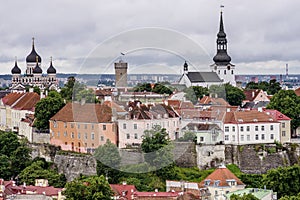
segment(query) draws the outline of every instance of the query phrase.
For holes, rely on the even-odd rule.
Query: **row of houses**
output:
[[[91,153],[100,145],[104,145],[108,139],[120,148],[136,147],[141,145],[145,130],[150,130],[156,126],[166,129],[170,139],[175,140],[183,137],[186,132],[193,132],[196,136],[198,144],[223,144],[240,145],[264,143],[273,143],[276,141],[283,143],[287,143],[291,142],[291,119],[278,111],[261,108],[257,109],[245,109],[238,107],[230,106],[224,99],[205,96],[195,105],[188,101],[171,98],[158,103],[154,102],[143,103],[138,100],[123,102],[110,99],[102,100],[102,104],[93,104],[82,102],[72,102],[68,103],[49,120],[50,128],[49,133],[44,134],[37,131],[34,127],[34,111],[36,103],[41,99],[40,95],[33,92],[26,93],[10,93],[5,95],[0,102],[0,130],[11,130],[16,132],[20,135],[27,137],[30,142],[50,143],[59,146],[64,150]],[[260,96],[261,92],[255,92]]]

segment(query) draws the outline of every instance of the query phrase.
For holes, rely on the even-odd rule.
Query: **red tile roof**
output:
[[[108,106],[106,105],[87,103],[82,105],[78,103],[75,103],[71,102],[67,104],[60,110],[60,111],[53,116],[50,120],[62,121],[67,122],[78,122],[99,123],[107,123],[111,122],[112,113],[112,109]]]
[[[37,93],[33,92],[29,92],[31,93],[24,93],[24,95],[20,98],[19,99],[13,107],[13,109],[20,110],[28,110],[33,111],[35,110],[35,106],[40,99],[40,97]]]
[[[45,194],[47,196],[58,196],[58,192],[62,191],[62,188],[55,188],[52,186],[42,187],[44,186],[35,186],[29,185],[31,186],[27,186],[23,187],[23,190],[29,191],[33,192],[37,194]]]
[[[236,180],[236,185],[246,185],[238,178],[228,169],[224,166],[218,168],[204,179],[204,180],[199,183],[200,185],[198,186],[203,187],[209,186],[226,187],[230,187],[230,185],[228,183],[228,181]],[[209,184],[205,184],[205,181],[209,181]],[[215,182],[218,181],[220,182]],[[214,184],[217,183],[219,184]]]
[[[204,104],[219,105],[226,106],[230,106],[228,102],[227,102],[222,98],[212,98],[208,96],[204,96],[199,102],[200,104]]]
[[[136,197],[157,197],[155,198],[162,197],[177,197],[181,195],[183,193],[181,192],[135,192],[134,195]]]
[[[24,93],[11,93],[2,98],[2,101],[4,105],[10,106],[14,104],[18,99],[24,95]]]
[[[264,112],[269,115],[273,117],[273,119],[280,121],[282,120],[286,120],[288,121],[292,119],[288,117],[277,110],[265,109]]]
[[[124,109],[119,105],[115,102],[113,101],[106,101],[102,104],[109,106],[111,108],[116,110],[116,112],[126,112],[125,109]]]
[[[114,196],[125,197],[126,197],[127,200],[132,200],[133,195],[137,190],[134,185],[118,184],[110,184],[110,186],[113,192],[114,192]]]
[[[263,122],[275,122],[278,121],[274,119],[270,116],[263,112],[261,112],[254,110],[246,110],[244,111],[240,111],[226,112],[224,123],[244,123]]]

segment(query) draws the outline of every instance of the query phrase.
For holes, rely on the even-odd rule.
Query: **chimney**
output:
[[[33,88],[29,88],[29,92],[33,92]]]
[[[252,90],[252,96],[254,99],[255,94],[254,90],[253,92]]]

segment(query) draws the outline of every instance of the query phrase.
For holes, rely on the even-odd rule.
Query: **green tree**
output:
[[[214,85],[210,86],[209,91],[212,94],[217,94],[217,96],[226,100],[230,105],[235,106],[240,106],[245,98],[245,96],[242,90],[229,84],[230,83],[227,83],[223,85]]]
[[[61,90],[60,93],[62,98],[66,100],[67,101],[71,101],[73,96],[73,88],[75,84],[76,80],[74,76],[71,76],[70,78],[69,76],[67,82]]]
[[[107,140],[105,144],[101,146],[98,147],[95,151],[94,156],[97,161],[97,174],[99,175],[103,175],[108,176],[110,183],[118,183],[119,177],[121,176],[121,172],[118,170],[120,166],[121,158],[118,149],[116,145],[112,144],[110,140]]]
[[[136,86],[133,88],[134,92],[142,92],[146,91],[147,92],[151,92],[152,90],[152,88],[150,83],[138,83],[137,86]]]
[[[64,101],[60,94],[55,91],[50,91],[48,96],[47,97],[42,99],[36,104],[35,111],[35,116],[36,120],[35,123],[36,127],[40,130],[45,130],[49,129],[49,119],[59,111],[64,105]]]
[[[196,134],[194,132],[188,131],[184,133],[183,137],[179,138],[179,141],[194,141],[195,142],[197,138],[196,139]]]
[[[276,169],[272,169],[267,172],[262,181],[262,182],[267,188],[277,192],[278,196],[278,197],[282,197],[286,195],[289,196],[298,194],[300,190],[300,166],[298,165],[293,165],[295,166],[287,167],[280,167]]]
[[[195,104],[199,101],[197,100],[200,99],[204,96],[205,96],[209,95],[208,88],[203,87],[199,86],[192,86],[188,88],[187,87],[184,91],[185,93],[185,97],[189,100]]]
[[[88,103],[99,103],[99,101],[96,97],[94,92],[93,89],[81,89],[83,90],[79,90],[78,93],[75,94],[75,99],[73,99],[80,102],[83,99],[85,99],[85,102]]]
[[[65,187],[66,189],[63,193],[67,198],[67,200],[111,200],[111,196],[113,195],[112,191],[107,181],[106,181],[104,176],[92,176],[94,177],[83,178],[77,179],[71,182],[68,182]]]
[[[25,182],[27,184],[34,185],[35,183],[35,179],[47,179],[49,184],[49,185],[60,188],[64,187],[66,183],[66,179],[64,175],[65,174],[59,174],[57,171],[57,169],[43,168],[45,167],[45,163],[43,161],[39,160],[35,162],[34,162],[23,170],[19,175],[19,178],[21,183]]]
[[[269,81],[269,86],[267,90],[267,94],[272,95],[273,95],[280,91],[281,89],[280,83],[278,82],[274,79],[273,79]]]
[[[297,96],[294,91],[290,90],[281,90],[273,96],[270,101],[270,102],[267,107],[269,109],[275,109],[279,111],[292,119],[291,124],[293,130],[295,131],[300,124],[300,115],[299,117],[300,109],[300,97]]]
[[[12,132],[6,132],[0,131],[0,177],[6,179],[10,179],[17,176],[22,170],[30,164],[30,150],[27,146],[27,144],[25,140],[19,140],[17,134],[16,134]]]
[[[241,196],[236,194],[232,194],[230,197],[230,200],[260,200],[252,194],[244,194]]]
[[[298,193],[298,195],[287,196],[287,195],[284,196],[279,199],[280,200],[300,200],[300,193]]]
[[[267,94],[272,95],[276,94],[280,89],[281,91],[281,88],[280,83],[275,80],[277,79],[273,79],[269,81],[269,83],[265,81],[263,81],[258,83],[252,82],[247,83],[245,90],[246,89],[260,89],[267,92]]]
[[[173,93],[174,89],[166,86],[167,85],[165,85],[161,83],[156,83],[153,88],[152,91],[153,92],[160,94],[166,94],[171,95]]]

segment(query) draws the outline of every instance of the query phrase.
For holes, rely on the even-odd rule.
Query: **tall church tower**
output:
[[[127,87],[127,73],[128,63],[122,61],[122,59],[120,59],[119,62],[114,63],[115,71],[115,78],[116,88],[123,88]]]
[[[235,77],[235,65],[234,65],[230,63],[231,59],[231,58],[227,53],[227,43],[226,34],[224,31],[223,18],[222,14],[224,13],[221,10],[220,17],[220,24],[219,31],[217,35],[217,41],[216,39],[217,47],[217,53],[213,58],[214,63],[210,66],[212,71],[217,73],[219,77],[223,80],[224,83],[229,83],[234,86],[236,86]]]

